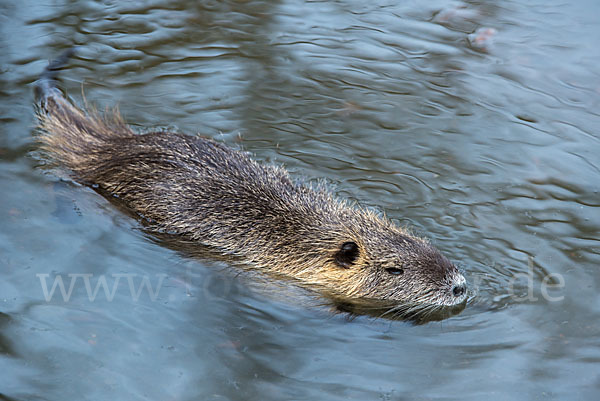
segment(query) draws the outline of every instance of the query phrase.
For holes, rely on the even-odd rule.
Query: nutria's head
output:
[[[361,224],[334,229],[325,252],[329,258],[321,270],[320,278],[326,286],[346,299],[353,299],[383,301],[389,304],[449,307],[464,304],[467,298],[466,280],[456,267],[433,246],[428,242],[397,227],[385,219],[367,213],[365,219],[359,218]]]

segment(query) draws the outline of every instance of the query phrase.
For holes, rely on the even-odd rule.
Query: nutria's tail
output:
[[[66,66],[71,57],[75,54],[74,47],[66,51],[56,59],[50,62],[40,76],[40,77],[36,83],[35,91],[39,104],[42,109],[47,110],[47,106],[49,102],[53,102],[56,97],[61,98],[63,95],[57,87],[57,76],[59,71]]]
[[[39,107],[38,112],[39,123],[38,127],[41,133],[39,137],[43,151],[53,160],[71,170],[74,179],[81,182],[87,182],[91,181],[90,173],[102,159],[102,155],[120,138],[133,136],[134,134],[121,118],[118,113],[114,112],[101,116],[93,110],[87,112],[76,107],[67,100],[57,86],[57,73],[66,66],[69,60],[75,53],[74,49],[70,49],[48,65],[36,83],[36,94]]]

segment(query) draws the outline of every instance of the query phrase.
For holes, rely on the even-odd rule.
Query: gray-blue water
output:
[[[3,0],[0,9],[0,400],[531,400],[597,400],[600,396],[600,111],[600,4],[596,1],[308,1],[15,1]],[[376,208],[427,237],[464,269],[474,295],[460,315],[421,325],[333,313],[310,294],[286,282],[240,274],[221,260],[194,260],[145,236],[138,223],[92,190],[41,168],[35,156],[33,82],[49,60],[74,43],[80,47],[77,59],[63,72],[62,86],[74,101],[104,108],[117,104],[128,122],[138,130],[165,127],[215,138],[250,152],[261,162],[284,164],[296,177],[325,178],[336,194]]]

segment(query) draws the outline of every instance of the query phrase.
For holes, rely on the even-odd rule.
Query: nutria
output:
[[[68,52],[48,66],[36,84],[41,148],[49,159],[66,168],[73,180],[92,187],[105,196],[115,198],[142,219],[149,229],[158,233],[169,233],[216,249],[225,254],[235,255],[253,267],[289,277],[343,299],[383,301],[396,305],[449,306],[463,304],[467,296],[465,279],[454,265],[427,241],[412,234],[372,211],[335,198],[321,185],[311,186],[293,181],[282,167],[259,164],[245,153],[209,139],[161,130],[143,134],[135,134],[116,111],[102,115],[94,111],[85,111],[71,104],[57,87],[56,76],[73,52]]]

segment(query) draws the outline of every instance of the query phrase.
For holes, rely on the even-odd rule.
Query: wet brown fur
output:
[[[252,266],[291,277],[345,299],[370,299],[413,304],[452,305],[462,302],[466,295],[451,294],[455,286],[464,286],[464,279],[453,265],[425,240],[414,236],[371,211],[334,198],[323,186],[312,187],[294,182],[283,168],[257,163],[246,154],[209,139],[162,131],[143,134],[135,134],[117,112],[104,113],[86,112],[74,106],[51,84],[43,81],[39,117],[40,143],[47,156],[67,169],[74,180],[96,188],[104,194],[116,197],[128,208],[143,218],[151,230],[175,234],[239,257]],[[358,252],[349,259],[340,258],[341,246],[356,243]]]

